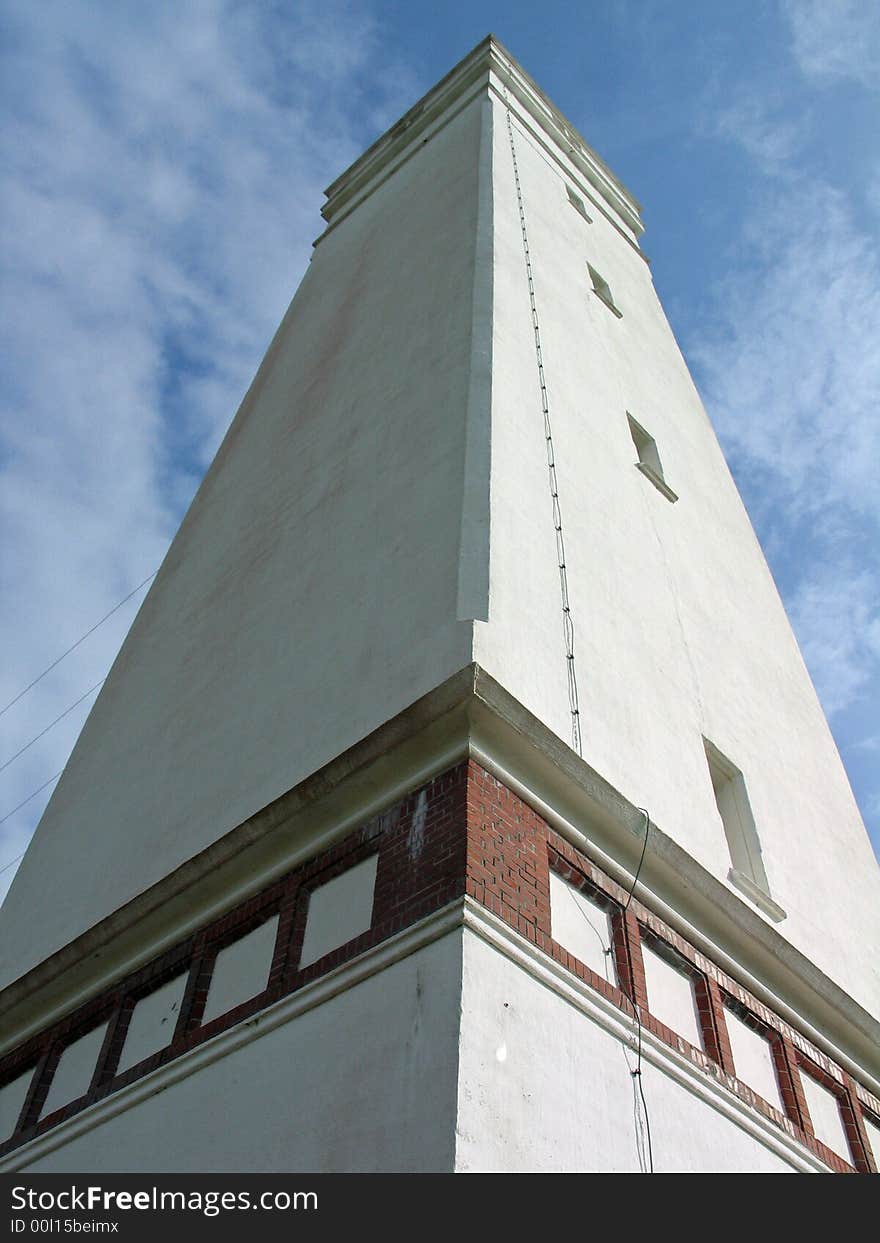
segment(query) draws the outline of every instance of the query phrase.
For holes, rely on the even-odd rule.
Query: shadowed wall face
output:
[[[471,625],[458,619],[459,568],[474,291],[474,261],[484,103],[475,99],[322,240],[285,320],[174,542],[77,744],[0,915],[3,983],[9,982],[155,882],[471,661]],[[63,877],[65,901],[46,902],[46,877]]]

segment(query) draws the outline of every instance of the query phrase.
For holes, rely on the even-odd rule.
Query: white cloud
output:
[[[828,715],[832,716],[853,703],[867,688],[880,671],[880,576],[867,570],[859,570],[845,563],[841,565],[826,564],[804,578],[790,601],[791,618],[796,630],[802,637],[802,651],[806,662],[812,671],[816,687]]]
[[[405,69],[382,52],[378,28],[365,9],[339,2],[253,7],[212,0],[177,6],[79,3],[18,6],[8,14],[2,66],[2,248],[6,275],[0,296],[6,368],[0,391],[0,520],[3,543],[0,595],[0,706],[156,565],[297,284],[321,225],[322,190],[417,93]],[[0,720],[0,764],[106,671],[135,603]],[[89,705],[85,705],[0,776],[0,817],[61,767]],[[22,849],[45,800],[45,794],[0,827],[0,865]],[[0,874],[0,895],[12,876]]]
[[[880,451],[880,356],[875,345],[880,336],[880,265],[875,242],[859,228],[844,196],[827,185],[798,179],[782,182],[757,203],[744,233],[740,266],[719,291],[713,329],[691,351],[702,373],[708,404],[723,441],[749,472],[756,469],[773,477],[775,499],[783,498],[793,514],[821,514],[836,506],[873,523],[880,523],[880,495],[875,467]]]
[[[770,101],[748,95],[722,109],[712,120],[715,135],[736,142],[767,171],[773,171],[786,164],[796,155],[803,145],[803,133],[799,126],[781,117]]]
[[[871,89],[880,89],[880,9],[870,0],[785,0],[782,7],[791,27],[793,51],[801,72],[819,81],[854,80]]]
[[[832,717],[880,689],[880,574],[875,551],[880,539],[880,492],[875,465],[880,459],[880,353],[880,265],[875,242],[859,228],[843,194],[823,184],[787,175],[755,201],[743,232],[741,265],[718,291],[712,328],[689,348],[708,406],[775,572],[784,583],[789,614],[827,715]]]

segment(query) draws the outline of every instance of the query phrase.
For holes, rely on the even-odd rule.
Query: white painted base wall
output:
[[[638,1172],[640,1168],[634,1109],[632,1068],[636,1065],[635,1054],[590,1019],[489,946],[479,936],[464,931],[462,1012],[455,1169],[459,1172]],[[643,1087],[648,1106],[656,1172],[782,1172],[794,1168],[752,1136],[655,1067],[642,1060]]]
[[[450,1171],[453,1167],[462,931],[457,930],[326,1002],[257,1038],[166,1089],[104,1122],[26,1167],[32,1172],[303,1172]]]
[[[233,1051],[111,1117],[95,1108],[95,1125],[40,1156],[12,1155],[4,1165],[36,1172],[382,1172],[639,1172],[641,1155],[634,1110],[634,1052],[592,1018],[467,927],[457,929],[285,1023],[260,1033]],[[645,1057],[642,1067],[657,1172],[775,1172],[797,1166]]]

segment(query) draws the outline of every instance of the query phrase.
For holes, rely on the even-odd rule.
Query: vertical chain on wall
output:
[[[540,388],[552,507],[552,515],[555,533],[560,584],[573,750],[583,759],[578,692],[575,665],[574,641],[575,635],[568,585],[561,510],[547,386],[545,380],[542,348],[524,206],[518,167],[508,95],[505,87],[506,119],[512,159],[528,285]]]
[[[519,173],[508,92],[505,85],[504,91],[507,127],[510,145],[529,293],[541,398],[560,583],[569,698],[572,726],[572,747],[583,758],[574,646],[574,626],[569,593],[561,511],[548,394],[545,378],[540,330],[521,183]],[[621,986],[621,990],[632,1007],[636,1033],[636,1066],[630,1069],[633,1084],[634,1110],[640,1168],[645,1172],[654,1173],[653,1149],[647,1105],[642,1084],[642,1024],[637,1003]],[[650,826],[648,811],[640,809],[645,817],[645,831],[641,855],[623,911],[628,911],[644,861]],[[611,955],[613,950],[603,942],[604,953]]]

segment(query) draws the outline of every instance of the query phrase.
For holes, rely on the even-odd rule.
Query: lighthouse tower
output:
[[[94,706],[0,914],[0,1169],[38,1171],[638,1171],[876,1170],[880,1155],[880,875],[834,744],[754,533],[651,282],[638,203],[503,47],[488,37],[329,187],[313,259]]]

